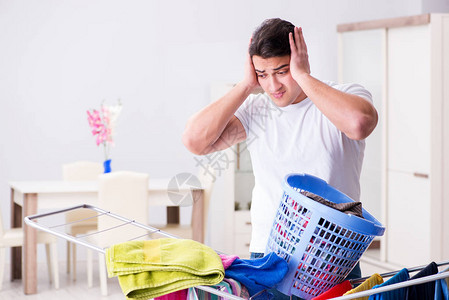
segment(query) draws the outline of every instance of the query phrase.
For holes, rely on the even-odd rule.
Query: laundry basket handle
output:
[[[322,179],[312,175],[304,173],[300,174],[296,173],[294,174],[290,174],[286,176],[286,180],[289,185],[293,187],[305,186],[312,187],[314,193],[319,194],[325,191],[328,185],[326,181]]]

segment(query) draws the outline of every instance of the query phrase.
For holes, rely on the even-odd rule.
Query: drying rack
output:
[[[143,224],[91,205],[84,204],[60,210],[39,214],[31,215],[24,218],[24,222],[31,227],[44,231],[74,243],[96,251],[105,254],[107,248],[113,244],[134,240],[143,239],[150,239],[163,237],[176,238],[180,237],[163,231],[154,227]],[[112,218],[114,225],[104,230],[94,231],[84,234],[75,236],[67,233],[70,226],[74,224],[82,224],[91,220],[94,218]],[[95,211],[97,215],[67,223],[57,219],[65,220],[65,213],[77,210],[86,210]],[[246,300],[244,298],[221,291],[208,286],[196,286],[195,289],[200,289],[204,291],[227,299],[240,300]],[[107,234],[109,239],[111,236],[119,236],[113,232],[120,231],[121,237],[107,246],[96,244],[94,236],[98,235]],[[265,291],[262,291],[249,299],[257,297]],[[108,220],[109,225],[112,220]]]
[[[181,238],[177,236],[163,231],[154,227],[148,226],[97,207],[90,205],[84,204],[69,208],[28,216],[24,218],[24,222],[31,227],[44,231],[74,243],[96,251],[105,254],[107,248],[114,244],[134,240],[147,238],[152,239],[158,237]],[[449,277],[449,268],[445,271],[437,274],[394,284],[379,288],[356,293],[349,295],[333,298],[335,300],[346,300],[369,296],[375,294],[389,291],[409,286],[416,285]],[[70,226],[76,223],[81,224],[90,220],[93,218],[113,218],[116,224],[104,230],[90,232],[86,234],[74,236],[67,233]],[[115,231],[119,231],[127,226],[127,230],[120,232],[122,233],[126,232],[127,237],[118,239],[107,246],[95,244],[93,236],[98,235],[107,234],[111,235]],[[97,212],[97,215],[67,223],[62,221],[58,221],[58,216],[63,217],[65,213],[76,210],[88,210]],[[196,286],[195,288],[227,299],[238,300],[247,300],[238,296],[226,293],[208,286]],[[383,278],[395,275],[400,270],[379,275]],[[369,277],[367,277],[351,280],[351,283],[360,283]],[[424,268],[424,266],[406,269],[410,272],[418,271]],[[256,299],[266,291],[261,292],[249,298],[249,300]],[[437,266],[449,265],[449,261],[438,263]],[[112,235],[117,237],[118,235]]]

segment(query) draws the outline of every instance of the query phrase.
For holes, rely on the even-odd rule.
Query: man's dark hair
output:
[[[294,25],[287,21],[277,18],[267,19],[254,31],[249,49],[249,53],[251,57],[255,55],[259,56],[265,59],[267,58],[285,56],[291,54],[289,39],[289,33],[294,31]]]

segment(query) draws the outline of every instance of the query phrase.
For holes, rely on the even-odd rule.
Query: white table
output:
[[[30,215],[36,214],[40,209],[56,209],[67,208],[82,204],[89,204],[97,206],[98,198],[98,183],[94,181],[14,181],[9,183],[11,190],[11,228],[22,227],[24,217]],[[36,230],[26,225],[24,228],[24,294],[37,294],[37,234]],[[191,189],[187,187],[180,187],[178,193],[192,193],[193,202],[192,219],[192,223],[193,239],[200,242],[204,241],[203,212],[203,189]],[[148,191],[149,206],[175,206],[168,196],[168,191],[169,179],[150,179]],[[22,255],[20,246],[11,249],[11,260],[12,264],[11,273],[11,279],[20,279],[22,276],[21,271]]]

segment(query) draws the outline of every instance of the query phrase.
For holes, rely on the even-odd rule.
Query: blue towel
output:
[[[390,291],[369,296],[369,300],[390,300],[405,299],[405,296],[406,288],[399,288],[401,289],[397,289]],[[386,286],[397,283],[407,281],[409,278],[408,269],[404,268],[394,276],[387,281],[382,284],[374,286],[373,289]]]
[[[235,279],[247,288],[251,297],[264,289],[268,289],[273,287],[284,278],[288,270],[288,265],[286,261],[278,256],[273,251],[271,253],[261,258],[245,260],[243,259],[236,259],[229,268],[225,270],[225,277]]]
[[[446,280],[444,279],[440,279],[435,282],[435,295],[434,300],[449,300],[449,292]]]

